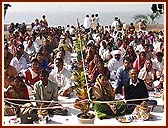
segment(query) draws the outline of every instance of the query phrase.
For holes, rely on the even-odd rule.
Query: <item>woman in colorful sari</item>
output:
[[[35,88],[33,86],[35,82],[36,82],[40,80],[40,75],[39,77],[40,69],[39,62],[35,57],[34,60],[33,58],[31,62],[32,66],[26,70],[24,74],[25,82],[26,84],[32,88]]]
[[[100,60],[99,60],[96,65],[92,70],[91,74],[89,74],[89,78],[90,78],[92,82],[95,82],[98,75],[101,74],[105,75],[109,80],[110,76],[110,72],[107,67],[104,67],[104,63]]]
[[[10,85],[8,87],[4,92],[4,97],[7,98],[14,99],[18,99],[17,101],[15,100],[9,101],[11,100],[5,100],[4,115],[12,115],[19,114],[23,113],[21,114],[27,113],[30,109],[31,111],[31,108],[32,104],[28,101],[20,101],[24,99],[25,100],[29,100],[29,97],[28,90],[24,82],[20,76],[15,76],[14,78],[14,82]],[[11,107],[13,107],[13,111],[11,111]],[[28,108],[23,108],[26,107]],[[9,103],[10,102],[12,103]]]
[[[92,88],[93,90],[93,99],[96,100],[108,101],[109,100],[114,100],[115,96],[115,92],[114,89],[108,80],[108,79],[105,75],[101,74],[99,74],[96,80],[94,87]]]
[[[138,75],[138,78],[144,80],[146,86],[148,91],[153,91],[154,90],[154,86],[153,83],[156,77],[154,76],[156,76],[156,72],[152,67],[152,61],[150,60],[146,60],[144,66],[140,71]]]
[[[93,60],[89,63],[89,68],[88,66],[89,70],[88,73],[89,75],[93,72],[92,71],[95,67],[98,61],[102,59],[101,58],[99,54],[97,52],[94,56]]]
[[[5,98],[22,99],[27,99],[27,100],[29,99],[28,90],[24,82],[20,76],[15,76],[13,84],[9,85],[9,86],[4,93]],[[19,103],[23,104],[26,102],[22,101],[14,101],[15,103]]]
[[[110,83],[109,84],[108,78],[104,75],[100,74],[97,78],[94,87],[92,89],[92,98],[95,102],[93,106],[93,108],[96,112],[97,116],[99,119],[112,118],[117,116],[121,116],[126,114],[126,107],[124,102],[118,102],[100,103],[95,101],[113,101],[115,98],[115,93],[114,89]]]
[[[143,50],[142,53],[141,51],[138,57],[134,62],[133,64],[133,68],[135,68],[139,71],[143,68],[146,58],[146,54]]]

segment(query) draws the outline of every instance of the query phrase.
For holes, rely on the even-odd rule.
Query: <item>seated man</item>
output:
[[[115,80],[116,78],[116,73],[118,68],[123,65],[123,58],[121,56],[121,51],[119,50],[115,50],[111,53],[113,53],[113,58],[110,59],[108,63],[108,68],[110,72],[110,78],[111,80]]]
[[[157,103],[156,101],[152,100],[149,101],[147,98],[149,97],[148,92],[148,91],[144,82],[144,81],[138,78],[138,69],[134,68],[132,68],[129,72],[129,78],[128,82],[124,84],[125,98],[125,100],[138,99],[133,101],[129,101],[126,103],[130,104],[134,104],[133,105],[128,105],[128,112],[131,113],[132,113],[134,109],[136,106],[135,104],[141,104],[142,101],[147,101],[148,105],[156,105]],[[144,99],[144,100],[141,99],[145,98]]]
[[[70,94],[71,92],[73,87],[73,83],[71,79],[70,79],[72,76],[71,72],[68,70],[63,66],[64,64],[64,62],[62,58],[56,58],[54,61],[54,69],[52,69],[51,73],[49,75],[49,80],[50,80],[57,84],[59,93],[59,95],[66,96]],[[70,89],[71,91],[69,91]]]
[[[48,71],[44,69],[43,68],[40,72],[40,76],[41,80],[37,81],[34,85],[34,94],[35,100],[51,101],[54,100],[52,101],[57,101],[58,99],[58,88],[57,84],[53,82],[48,79],[49,75]],[[41,103],[37,103],[37,105],[41,105]]]
[[[53,82],[48,79],[49,75],[48,71],[44,69],[42,69],[40,73],[40,76],[41,80],[35,83],[34,86],[34,94],[35,100],[50,101],[58,101],[58,86],[57,84]],[[48,113],[51,114],[57,114],[66,115],[67,113],[67,109],[61,108],[51,108],[53,109],[48,109]],[[40,102],[42,103],[37,103],[38,106],[42,107],[46,107],[45,105],[47,105],[47,107],[57,106],[63,107],[62,106],[62,105],[58,103],[48,102],[49,103]],[[40,109],[39,108],[38,113],[44,112],[45,110],[44,111]]]
[[[116,95],[117,93],[122,94],[122,88],[125,82],[126,84],[129,78],[129,70],[131,69],[131,65],[130,58],[126,57],[125,57],[123,61],[123,65],[117,69],[116,75],[116,79],[114,85]]]

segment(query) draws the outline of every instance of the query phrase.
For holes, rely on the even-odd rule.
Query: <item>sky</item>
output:
[[[152,12],[151,10],[152,2],[119,2],[88,2],[39,2],[8,2],[13,7],[10,7],[7,11],[5,19],[5,23],[10,23],[11,21],[18,22],[24,21],[27,22],[33,21],[36,17],[42,16],[42,14],[48,15],[47,16],[47,18],[50,22],[52,25],[56,21],[60,23],[62,23],[66,21],[56,18],[58,17],[73,22],[71,18],[75,18],[70,15],[75,13],[73,12],[83,13],[81,17],[79,17],[82,23],[82,18],[86,15],[83,15],[84,13],[86,14],[97,13],[103,14],[101,15],[102,17],[104,13],[102,12],[107,12],[114,16],[116,13],[120,15],[120,14],[124,15],[124,13],[130,14],[130,16],[128,20],[130,20],[132,16],[136,15],[137,14],[148,14]],[[61,13],[66,15],[60,15]],[[112,20],[112,16],[110,18],[110,20]],[[126,20],[126,19],[127,18],[123,19]],[[2,2],[5,3],[7,2]]]
[[[36,11],[44,11],[44,12],[48,10],[48,9],[52,11],[88,11],[92,10],[103,11],[139,11],[143,12],[148,11],[151,7],[152,2],[151,4],[150,2],[144,3],[132,3],[124,2],[126,3],[106,2],[98,2],[94,3],[94,2],[89,3],[85,2],[64,2],[66,3],[60,2],[42,2],[44,3],[32,2],[33,3],[29,2],[8,2],[13,6],[7,11],[13,11],[17,12],[19,11],[26,12],[31,10],[31,12]],[[138,10],[137,8],[138,6]]]

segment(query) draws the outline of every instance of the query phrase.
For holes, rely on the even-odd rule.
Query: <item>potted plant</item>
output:
[[[81,110],[82,112],[77,115],[77,116],[79,123],[86,124],[93,124],[94,122],[95,115],[94,114],[89,112],[90,108],[90,95],[89,93],[91,88],[89,86],[89,80],[87,76],[85,65],[85,61],[84,61],[86,57],[87,53],[86,52],[86,47],[84,39],[82,35],[82,32],[79,23],[77,18],[78,28],[78,37],[74,45],[75,52],[77,53],[77,68],[73,73],[73,78],[75,85],[76,97],[77,95],[78,99],[77,98],[74,104],[74,107]]]
[[[86,124],[93,124],[94,122],[95,116],[94,114],[89,112],[90,108],[89,92],[91,88],[86,85],[89,83],[85,82],[87,81],[85,80],[89,78],[85,78],[85,76],[84,71],[80,68],[75,71],[74,71],[73,75],[73,79],[75,83],[75,87],[76,95],[78,98],[78,100],[77,98],[74,104],[74,107],[81,110],[81,114],[80,112],[77,116],[79,123]]]

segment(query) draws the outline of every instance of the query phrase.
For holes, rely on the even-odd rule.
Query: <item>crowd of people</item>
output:
[[[49,26],[46,16],[43,14],[41,21],[37,18],[31,25],[31,30],[28,31],[24,23],[21,25],[11,23],[8,29],[9,33],[9,38],[4,40],[4,98],[23,99],[29,99],[30,91],[34,90],[34,96],[36,100],[58,101],[58,95],[67,96],[72,92],[75,86],[74,82],[72,78],[74,70],[76,70],[82,65],[82,59],[84,64],[87,68],[87,75],[92,84],[92,99],[97,100],[110,101],[115,99],[115,94],[121,94],[127,99],[132,99],[147,98],[150,91],[159,91],[164,88],[164,44],[164,30],[157,31],[148,31],[146,28],[147,24],[139,24],[139,30],[136,30],[134,24],[131,22],[127,28],[124,23],[122,23],[119,17],[115,17],[111,24],[112,25],[102,26],[98,14],[92,14],[90,17],[86,14],[83,24],[75,26],[68,25],[65,27],[61,26],[55,27]],[[77,57],[75,59],[71,58],[72,53],[76,53]],[[78,48],[80,40],[82,43],[82,48]],[[84,54],[83,59],[81,57],[80,49]]]

